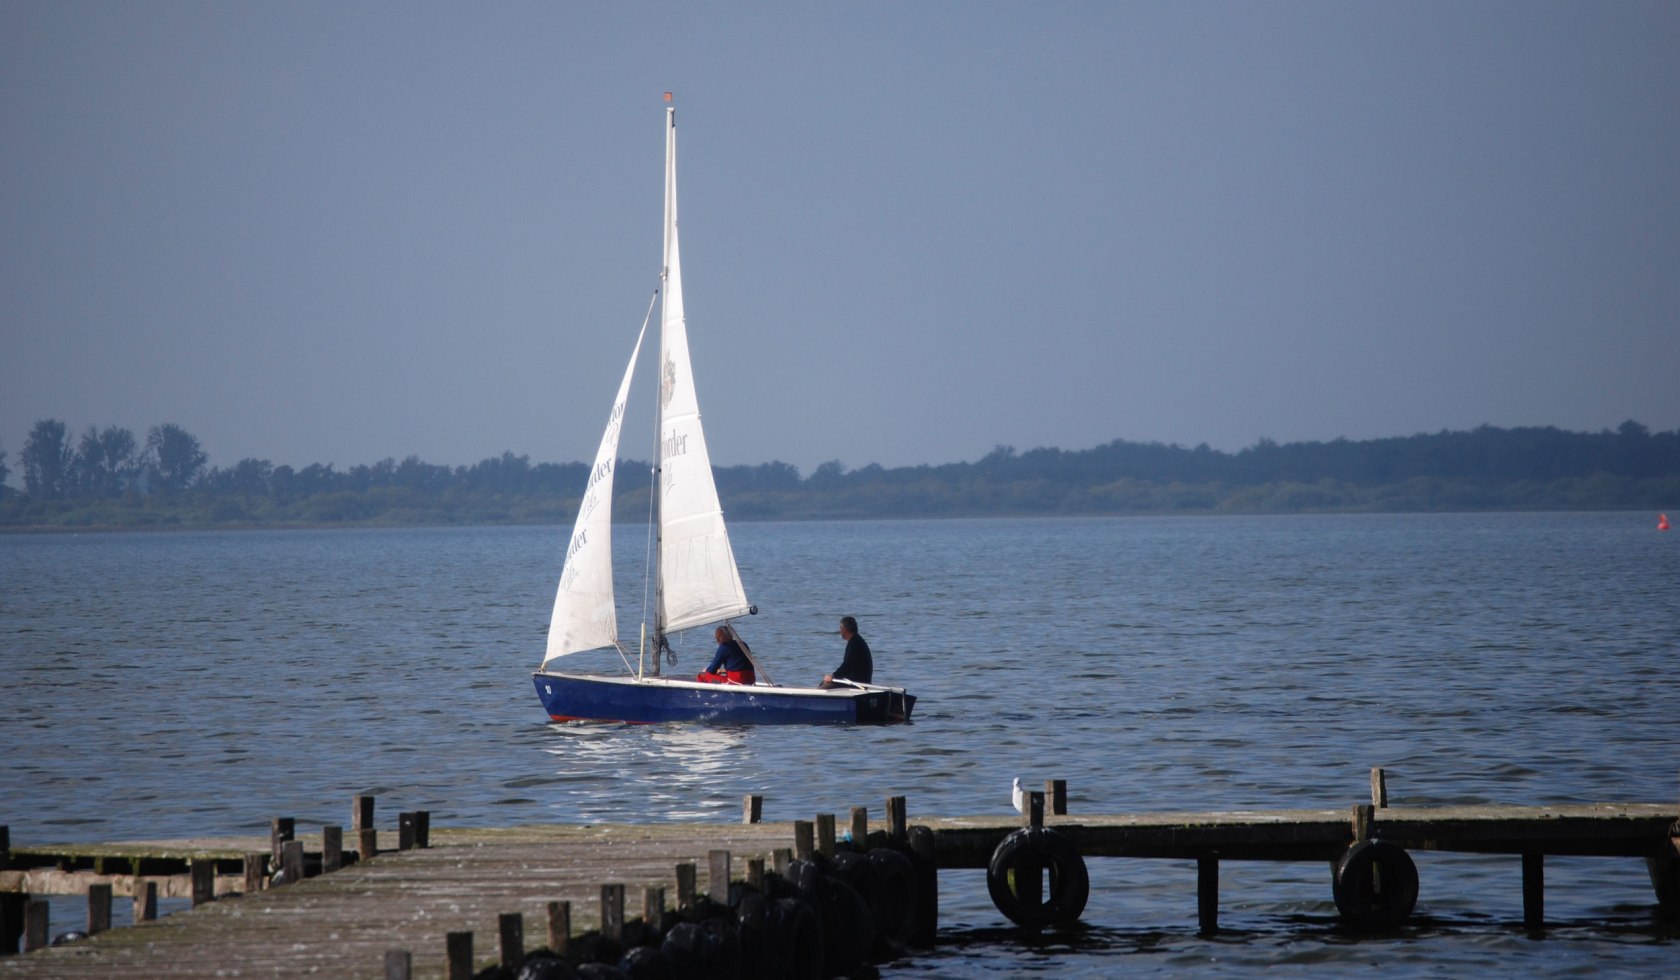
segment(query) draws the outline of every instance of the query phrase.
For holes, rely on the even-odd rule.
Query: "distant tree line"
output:
[[[714,469],[725,511],[735,519],[1156,513],[1246,513],[1527,509],[1680,508],[1680,431],[1656,433],[1630,420],[1613,431],[1578,433],[1551,428],[1480,429],[1370,440],[1279,444],[1267,438],[1236,453],[1119,440],[1087,450],[997,448],[978,462],[848,470],[838,461],[824,463],[807,476],[783,462]],[[142,443],[120,426],[91,427],[74,440],[60,420],[37,421],[19,455],[23,491],[7,487],[7,455],[0,450],[0,526],[37,527],[529,523],[568,523],[590,472],[586,463],[533,463],[509,452],[469,466],[433,466],[413,456],[340,470],[318,463],[299,469],[249,457],[226,469],[211,466],[197,439],[175,424],[154,426]],[[617,467],[615,508],[621,520],[646,514],[652,474],[647,463],[623,459]]]

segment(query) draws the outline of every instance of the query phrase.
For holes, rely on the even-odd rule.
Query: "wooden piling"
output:
[[[412,955],[407,949],[392,949],[385,953],[384,962],[385,980],[411,980],[412,972]]]
[[[27,953],[47,946],[49,934],[49,905],[45,899],[28,899],[24,905],[23,951]]]
[[[1374,807],[1380,809],[1388,807],[1388,795],[1385,770],[1380,767],[1375,767],[1370,770],[1371,792],[1371,802]]]
[[[761,822],[763,799],[762,795],[746,795],[743,800],[743,824],[756,824]]]
[[[815,852],[813,825],[811,822],[795,820],[793,825],[795,842],[794,855],[798,860],[810,860]]]
[[[686,862],[677,865],[675,869],[677,894],[677,906],[679,911],[685,912],[691,910],[695,906],[697,867],[693,862]]]
[[[90,884],[87,893],[88,904],[87,931],[90,936],[111,929],[113,888],[110,882]]]
[[[364,830],[369,830],[374,828],[375,797],[371,795],[355,795],[352,800],[351,830],[353,835],[357,835]]]
[[[295,819],[288,817],[273,817],[271,823],[271,864],[277,868],[281,866],[282,847],[284,843],[293,839],[295,835]]]
[[[886,802],[886,819],[887,831],[889,838],[899,841],[905,840],[908,832],[907,817],[907,802],[905,796],[890,796]]]
[[[409,851],[415,847],[416,839],[416,816],[411,810],[399,813],[398,848],[399,852]]]
[[[835,848],[836,834],[834,813],[816,815],[816,850],[825,857],[832,858],[835,854]]]
[[[851,842],[853,847],[860,852],[867,850],[868,818],[868,811],[866,806],[853,806],[851,810],[851,816],[849,832]]]
[[[10,955],[17,952],[24,930],[24,913],[28,896],[21,893],[0,893],[0,956]]]
[[[600,932],[603,937],[619,944],[623,943],[625,919],[625,885],[620,882],[601,885]]]
[[[1045,781],[1045,795],[1050,804],[1049,809],[1053,815],[1064,815],[1068,814],[1067,795],[1067,781],[1063,779],[1051,779]]]
[[[765,860],[761,857],[748,859],[747,864],[746,883],[754,888],[763,889],[765,882]]]
[[[1199,932],[1204,935],[1212,935],[1218,931],[1219,860],[1216,854],[1208,854],[1197,858],[1197,891]]]
[[[771,867],[778,874],[785,875],[793,858],[793,848],[776,848],[771,853]]]
[[[731,853],[727,850],[714,849],[708,852],[708,897],[713,901],[722,905],[728,905],[731,868]]]
[[[498,929],[500,964],[506,970],[515,974],[523,967],[524,957],[523,915],[517,912],[500,914],[498,920]]]
[[[134,881],[133,906],[132,919],[136,923],[157,920],[158,887],[156,882],[136,877]]]
[[[915,858],[916,885],[915,894],[915,916],[916,926],[910,941],[918,946],[929,947],[934,944],[937,928],[939,903],[938,898],[938,858],[933,830],[925,826],[918,825],[907,830],[907,843]]]
[[[446,933],[446,953],[445,974],[448,980],[472,980],[474,974],[473,965],[473,934],[470,930]]]
[[[1023,824],[1028,827],[1039,828],[1044,825],[1045,809],[1045,793],[1038,791],[1032,791],[1026,794],[1028,805],[1022,816]]]
[[[414,846],[420,849],[426,849],[430,847],[429,838],[429,810],[419,810],[414,812],[413,820],[414,824]]]
[[[1352,833],[1355,843],[1371,839],[1371,828],[1374,817],[1374,807],[1370,804],[1357,804],[1353,806],[1351,823],[1352,827]]]
[[[376,829],[368,826],[357,831],[358,843],[358,861],[366,861],[377,855],[378,851],[377,841],[378,837]]]
[[[341,826],[335,825],[323,826],[322,835],[322,873],[329,873],[337,870],[343,865],[343,830]]]
[[[661,886],[646,886],[643,891],[643,920],[647,927],[656,934],[662,934],[666,931],[665,889]]]
[[[1524,852],[1521,856],[1523,909],[1524,927],[1530,930],[1544,929],[1544,853]]]
[[[303,842],[294,840],[286,843],[282,849],[282,859],[281,868],[286,884],[295,884],[303,880],[305,872]]]
[[[547,920],[548,946],[551,951],[563,956],[569,954],[569,943],[571,932],[570,901],[548,901],[547,906]]]
[[[196,907],[214,900],[215,864],[212,859],[196,859],[190,862],[191,896],[192,907]],[[288,846],[296,846],[301,849],[301,842],[288,842]]]
[[[253,895],[260,891],[266,886],[267,878],[267,855],[260,852],[249,852],[244,855],[243,862],[244,881],[243,894],[248,895]]]

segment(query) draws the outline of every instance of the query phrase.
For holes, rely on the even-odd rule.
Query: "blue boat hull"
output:
[[[888,724],[908,722],[916,698],[899,689],[801,688],[707,684],[663,678],[636,678],[586,674],[568,674],[539,671],[533,674],[534,685],[546,711],[555,722],[580,720],[640,723],[687,722],[764,725],[793,724]]]

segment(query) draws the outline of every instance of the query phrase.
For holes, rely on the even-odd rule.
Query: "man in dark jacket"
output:
[[[840,636],[847,641],[841,665],[832,673],[823,678],[820,687],[829,688],[840,686],[836,681],[850,681],[867,685],[872,681],[873,667],[872,656],[869,646],[857,631],[857,623],[854,617],[846,616],[840,619]]]

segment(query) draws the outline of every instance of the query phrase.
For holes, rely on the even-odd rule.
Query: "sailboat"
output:
[[[775,685],[760,659],[741,639],[733,621],[758,610],[748,601],[733,554],[706,447],[692,371],[683,302],[677,217],[675,109],[667,92],[663,272],[608,417],[565,556],[541,667],[531,675],[541,702],[553,721],[696,722],[736,724],[907,723],[917,698],[903,689],[847,682],[831,688]],[[651,573],[655,580],[651,635],[647,623],[635,654],[619,641],[612,566],[612,500],[619,439],[637,361],[656,300],[660,307]],[[755,683],[711,683],[660,675],[660,662],[668,653],[671,633],[717,624],[739,643],[755,667]],[[550,668],[555,661],[579,652],[616,648],[625,667],[624,674],[574,673]]]

